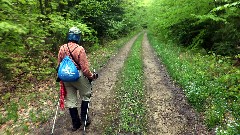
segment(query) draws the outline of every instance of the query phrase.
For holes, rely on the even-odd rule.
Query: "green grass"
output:
[[[118,85],[117,83],[116,97],[115,97],[117,105],[115,103],[114,110],[118,112],[112,115],[112,121],[110,126],[106,128],[105,134],[145,134],[146,132],[146,128],[145,130],[146,124],[145,113],[146,111],[144,105],[144,100],[143,77],[143,65],[142,58],[141,54],[142,48],[141,44],[143,35],[140,35],[133,45],[132,49],[126,61],[125,61],[123,69],[120,71]]]
[[[240,133],[240,72],[239,68],[232,67],[230,58],[219,56],[214,55],[216,54],[204,55],[198,53],[194,53],[178,46],[171,41],[165,42],[158,40],[149,33],[149,39],[151,44],[154,48],[158,55],[167,67],[168,71],[173,79],[184,89],[185,94],[192,105],[200,112],[204,115],[205,122],[207,126],[211,129],[215,129],[218,135],[227,134],[234,135]]]

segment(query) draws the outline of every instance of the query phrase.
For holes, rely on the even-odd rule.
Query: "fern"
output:
[[[14,33],[12,32],[19,34],[26,34],[27,32],[26,26],[25,28],[23,25],[10,23],[10,22],[3,21],[1,22],[0,23],[0,34],[7,33]]]
[[[229,4],[229,3],[222,6],[219,6],[211,10],[210,12],[214,12],[224,10],[232,7],[236,7],[240,6],[240,1],[236,1],[238,2],[234,2]]]
[[[227,20],[223,18],[213,14],[199,15],[193,15],[192,13],[192,16],[198,19],[200,19],[195,23],[198,24],[199,24],[208,20],[212,20],[216,22],[220,22],[227,23]]]

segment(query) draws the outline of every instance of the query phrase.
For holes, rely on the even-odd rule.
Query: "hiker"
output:
[[[80,126],[84,124],[85,120],[86,120],[86,128],[90,123],[90,120],[88,115],[87,117],[87,121],[86,119],[87,111],[91,95],[91,82],[96,79],[97,79],[97,74],[92,73],[89,68],[89,63],[86,56],[85,49],[81,46],[79,45],[81,37],[81,35],[80,37],[81,32],[77,27],[74,27],[70,28],[67,36],[68,42],[68,43],[61,46],[59,50],[58,57],[58,66],[67,54],[74,62],[75,65],[79,71],[80,75],[80,77],[77,81],[69,82],[65,82],[63,81],[66,91],[65,103],[67,108],[69,108],[69,112],[72,120],[72,131],[75,131],[80,128]],[[79,90],[80,97],[82,102],[81,103],[81,117],[80,119],[78,111],[77,107],[78,103],[78,98],[77,93]]]

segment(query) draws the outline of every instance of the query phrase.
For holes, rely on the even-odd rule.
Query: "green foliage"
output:
[[[212,55],[203,55],[199,53],[193,53],[190,51],[186,51],[186,49],[178,47],[170,41],[168,42],[164,42],[157,40],[149,33],[150,44],[151,43],[157,52],[157,53],[167,67],[168,70],[174,80],[181,85],[190,103],[199,111],[204,113],[205,122],[209,128],[216,128],[218,134],[235,134],[239,133],[240,115],[239,113],[240,109],[240,92],[239,94],[240,87],[239,83],[240,77],[240,70],[237,68],[232,66],[230,57],[224,57],[213,53]]]
[[[91,53],[88,54],[88,57],[91,64],[92,69],[95,68],[95,69],[99,69],[105,65],[107,61],[111,58],[111,56],[115,55],[124,44],[131,38],[136,34],[136,31],[134,31],[130,33],[125,37],[123,37],[117,40],[105,41],[102,46],[95,45],[95,46],[90,49],[92,49]]]
[[[227,0],[227,2],[226,0],[224,4],[223,1],[221,4],[221,1],[215,1],[220,4],[217,5],[221,5],[211,10],[211,12],[215,12],[228,9],[228,8],[232,7],[236,7],[240,5],[240,1],[238,0]],[[234,10],[236,10],[235,8]]]
[[[110,20],[109,23],[110,27],[107,31],[108,36],[113,38],[116,39],[117,39],[119,34],[123,34],[121,33],[126,26],[126,25],[122,20],[121,22],[119,21]]]
[[[7,114],[7,120],[14,120],[15,123],[18,119],[18,104],[14,102],[10,102],[9,105],[8,104],[6,108]]]
[[[125,24],[129,27],[125,27],[126,31],[130,31],[135,29],[139,29],[146,28],[146,25],[149,20],[149,17],[147,13],[148,6],[150,6],[151,2],[150,0],[148,1],[136,0],[132,0],[134,1],[125,1],[125,3],[123,3],[123,7],[125,7],[125,12],[124,16],[125,20],[124,19]]]
[[[240,28],[239,24],[240,18],[239,0],[215,1],[206,0],[196,1],[189,1],[191,0],[183,1],[180,0],[174,1],[160,0],[162,1],[155,1],[155,5],[152,5],[149,9],[150,22],[148,23],[148,27],[153,34],[170,39],[174,39],[176,42],[194,49],[205,48],[206,52],[213,51],[218,54],[232,57],[240,52],[239,46]]]
[[[49,25],[45,28],[47,29],[52,33],[53,33],[54,36],[52,41],[56,41],[55,42],[60,44],[64,41],[66,41],[66,38],[65,40],[68,31],[70,27],[76,26],[77,27],[80,29],[81,29],[82,35],[82,40],[80,41],[84,42],[97,43],[97,41],[93,34],[96,33],[96,32],[85,24],[80,22],[82,21],[80,20],[76,20],[66,19],[63,17],[59,15],[55,14],[52,14],[48,16],[50,19],[51,20]],[[61,38],[59,40],[59,37],[63,37]],[[56,49],[57,51],[57,46]]]
[[[56,61],[54,58],[57,54],[60,45],[66,42],[66,37],[69,27],[76,26],[80,28],[82,32],[81,44],[89,51],[92,51],[91,47],[97,49],[99,44],[99,37],[119,38],[127,32],[129,32],[134,29],[131,28],[135,22],[129,21],[130,17],[125,15],[125,13],[132,13],[134,10],[129,11],[131,6],[124,7],[130,1],[100,0],[88,0],[78,1],[74,0],[68,1],[60,0],[45,1],[41,0],[37,1],[27,1],[23,0],[19,1],[15,0],[4,0],[0,2],[1,8],[0,14],[1,18],[0,27],[0,50],[1,64],[0,69],[4,69],[7,71],[12,71],[19,63],[24,61],[25,65],[30,67],[23,67],[24,71],[14,72],[2,72],[4,78],[12,79],[17,77],[22,73],[28,73],[32,70],[37,70],[33,73],[47,73],[51,72]],[[52,61],[46,65],[42,64],[43,58]],[[37,75],[39,79],[46,78],[39,75]],[[43,67],[48,67],[45,72]],[[102,38],[100,42],[101,44],[104,40]],[[18,59],[13,59],[14,57],[18,57]],[[20,70],[23,68],[19,68],[16,70]],[[131,5],[132,8],[135,5]]]
[[[29,129],[29,126],[25,124],[24,125],[23,123],[22,128],[24,134],[28,133]]]
[[[209,0],[205,0],[197,1],[187,0],[183,1],[181,0],[173,1],[163,0],[159,1],[155,0],[151,6],[149,12],[149,20],[148,27],[154,34],[158,35],[161,33],[167,34],[169,32],[169,28],[174,25],[184,21],[184,20],[189,19],[191,18],[191,14],[201,14],[206,13],[210,8],[211,10],[211,3],[209,6]]]
[[[122,10],[124,9],[121,4],[125,2],[122,1],[108,0],[101,1],[103,0],[85,0],[75,4],[73,9],[70,10],[69,15],[70,18],[74,18],[74,19],[78,18],[80,19],[93,29],[97,31],[97,35],[98,37],[109,36],[118,36],[116,35],[111,35],[114,34],[122,34],[120,33],[119,33],[119,29],[117,29],[115,33],[110,33],[110,35],[107,31],[110,29],[112,29],[112,25],[111,22],[122,22],[123,18],[124,11]],[[121,32],[124,32],[122,31],[124,30],[120,31]]]
[[[24,26],[8,23],[10,22],[0,22],[1,37],[6,33],[11,33],[22,34],[26,34],[26,28],[22,27]]]

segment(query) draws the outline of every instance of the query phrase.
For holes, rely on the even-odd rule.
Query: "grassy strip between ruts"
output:
[[[7,93],[1,97],[1,101],[5,103],[0,109],[0,134],[15,134],[16,132],[20,134],[26,134],[32,129],[30,128],[38,127],[40,124],[52,119],[53,111],[56,107],[56,102],[58,101],[59,93],[59,85],[55,83],[56,72],[50,65],[45,67],[46,72],[50,70],[53,70],[50,75],[48,74],[43,78],[48,78],[47,83],[43,80],[39,81],[39,83],[35,84],[29,84],[28,82],[24,82],[30,86],[26,88],[17,89],[15,93]],[[94,68],[97,70],[106,64],[110,57],[116,53],[130,38],[136,34],[136,31],[123,38],[109,42],[103,46],[95,48],[92,52],[87,54],[89,60],[91,64],[92,69]],[[51,58],[56,59],[57,58]]]
[[[203,55],[199,53],[194,53],[190,51],[180,47],[170,41],[166,42],[161,41],[155,38],[150,34],[148,34],[151,45],[155,48],[155,50],[166,66],[170,74],[175,81],[181,85],[184,90],[185,94],[190,102],[199,112],[203,113],[206,125],[211,129],[215,129],[217,135],[223,135],[227,134],[236,135],[240,133],[240,70],[237,68],[232,66],[229,58],[214,55]]]
[[[142,55],[141,54],[142,48],[141,44],[143,37],[142,33],[138,38],[133,45],[128,57],[124,64],[124,65],[123,69],[119,72],[119,80],[116,86],[116,96],[115,98],[116,104],[114,104],[113,110],[115,110],[110,119],[111,119],[111,126],[107,127],[104,134],[142,134],[146,133],[145,125],[146,125],[145,113],[146,113],[144,105],[144,100],[143,75],[143,68]]]

